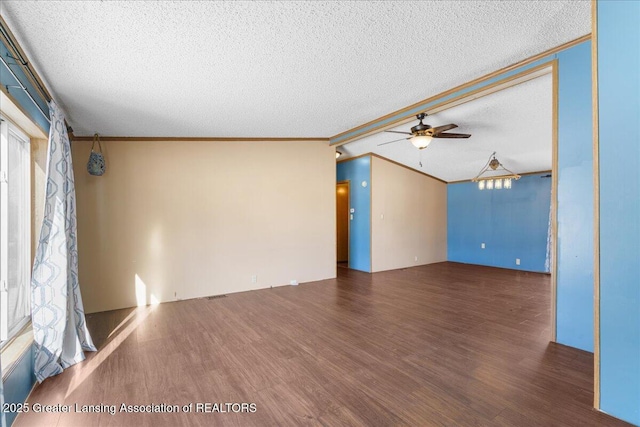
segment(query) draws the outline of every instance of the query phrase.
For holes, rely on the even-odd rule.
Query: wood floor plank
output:
[[[593,410],[593,354],[550,342],[550,286],[549,275],[452,263],[436,264],[373,274],[339,268],[337,279],[234,294],[212,299],[204,298],[88,315],[87,323],[99,350],[77,365],[35,387],[29,398],[30,404],[105,405],[179,405],[178,413],[30,413],[18,415],[14,426],[261,426],[603,426],[625,426],[625,423]],[[246,412],[236,412],[225,405],[247,403]],[[193,404],[192,412],[182,412],[183,405]],[[210,409],[196,413],[196,404]]]

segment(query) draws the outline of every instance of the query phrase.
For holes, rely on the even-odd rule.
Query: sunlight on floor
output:
[[[142,324],[155,308],[159,304],[159,300],[151,293],[149,300],[150,305],[147,305],[147,287],[140,277],[136,273],[135,278],[135,288],[138,307],[131,312],[108,336],[111,340],[91,358],[80,364],[76,365],[76,369],[66,392],[65,399],[69,397],[94,371],[98,367],[135,331],[138,326]]]
[[[133,317],[132,321],[119,333],[103,348],[98,351],[92,358],[80,364],[76,365],[77,370],[74,372],[74,376],[71,380],[66,394],[65,399],[71,395],[92,373],[100,364],[104,361],[131,335],[140,324],[142,324],[149,315],[157,306],[153,306],[140,307],[134,310],[121,325]]]

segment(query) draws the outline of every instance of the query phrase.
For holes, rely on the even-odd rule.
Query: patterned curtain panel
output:
[[[43,221],[32,274],[32,322],[36,348],[35,359],[35,373],[39,383],[48,377],[59,374],[66,368],[85,359],[84,351],[97,351],[86,328],[84,312],[78,280],[78,254],[77,250],[75,189],[71,155],[71,149],[63,114],[53,100],[49,105],[51,118],[46,175],[46,196]]]

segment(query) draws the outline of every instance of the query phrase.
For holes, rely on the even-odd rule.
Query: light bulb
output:
[[[485,188],[485,182],[484,180],[480,180],[479,182],[478,180],[478,186],[479,190],[484,190]]]
[[[492,179],[488,179],[490,180],[487,180],[486,184],[486,188],[490,190],[492,190],[494,185],[494,183]]]
[[[496,179],[495,182],[494,188],[497,189],[502,189],[502,183],[503,185],[502,179]]]
[[[504,181],[504,188],[506,189],[510,189],[512,185],[512,179],[510,178],[505,178]]]

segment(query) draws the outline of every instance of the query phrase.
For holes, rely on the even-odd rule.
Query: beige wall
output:
[[[108,170],[103,177],[90,176],[85,169],[91,142],[72,142],[78,213],[79,277],[86,312],[95,312],[133,306],[143,303],[160,302],[236,292],[288,284],[292,280],[303,282],[335,277],[336,236],[335,231],[335,150],[325,142],[258,142],[119,141],[103,143]],[[257,275],[257,283],[252,283],[252,275]]]
[[[372,155],[372,271],[375,272],[446,261],[447,257],[447,193],[446,184],[419,173],[397,165]]]

